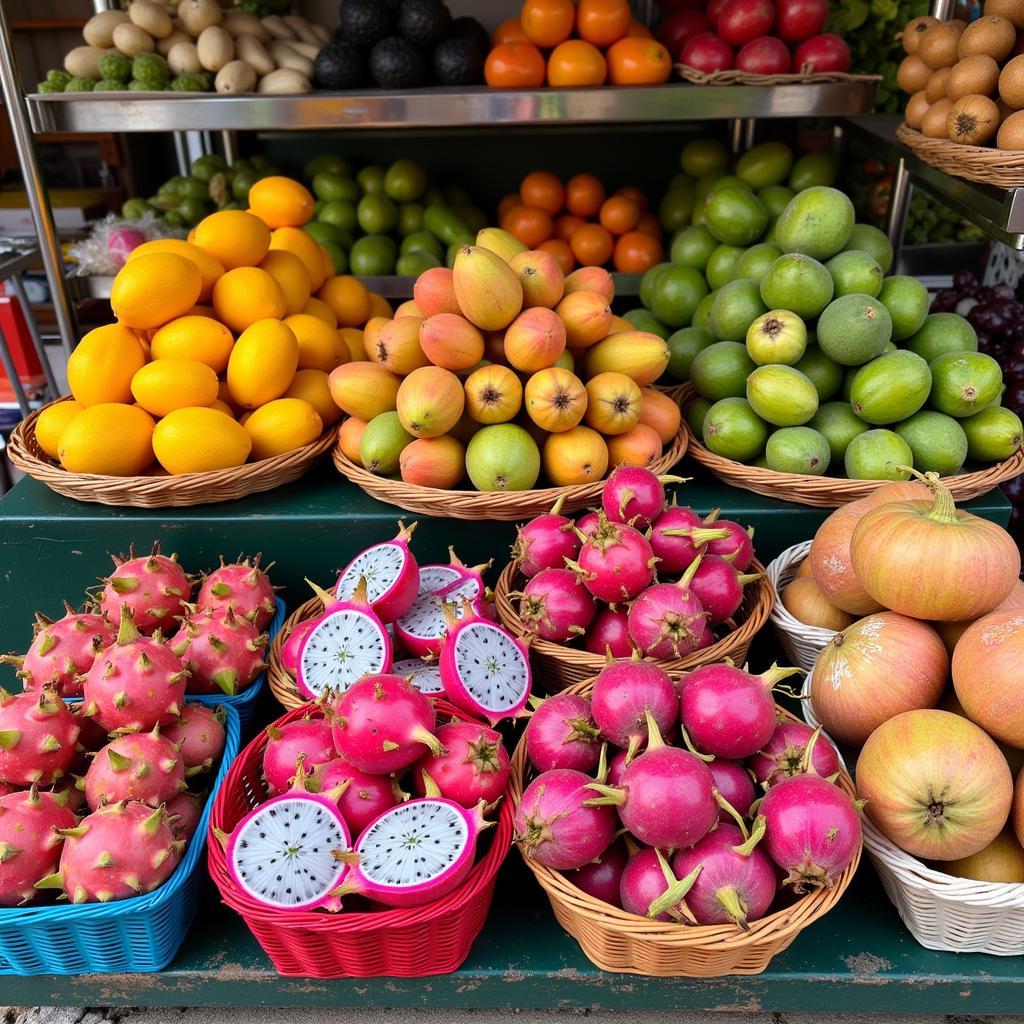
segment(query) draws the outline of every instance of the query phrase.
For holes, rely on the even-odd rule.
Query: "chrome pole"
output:
[[[889,207],[886,219],[885,231],[893,250],[893,263],[898,260],[909,212],[912,189],[912,183],[905,161],[901,158],[895,168],[891,185]]]

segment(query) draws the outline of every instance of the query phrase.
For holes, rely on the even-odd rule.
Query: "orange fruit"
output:
[[[36,419],[34,428],[35,438],[41,448],[52,459],[59,459],[59,447],[60,437],[64,430],[77,415],[86,407],[73,399],[54,403],[43,408]]]
[[[536,248],[542,242],[550,238],[553,230],[552,216],[545,210],[538,207],[523,205],[508,211],[501,221],[500,227],[511,234],[530,249]]]
[[[645,193],[636,186],[626,185],[616,189],[613,195],[619,197],[623,197],[632,200],[642,212],[648,208],[648,201]]]
[[[269,246],[270,250],[282,250],[290,252],[302,261],[309,277],[311,292],[316,292],[327,277],[321,247],[308,233],[298,228],[285,226],[277,229],[272,233]]]
[[[64,468],[71,472],[119,476],[133,476],[142,473],[152,462],[154,457],[152,445],[154,422],[149,414],[138,406],[116,403],[101,403],[82,410],[62,431],[59,442],[59,459]]]
[[[626,33],[627,37],[636,38],[652,39],[653,35],[649,28],[641,22],[636,20],[632,20]]]
[[[621,235],[616,242],[613,254],[613,263],[618,272],[642,274],[663,260],[664,252],[660,240],[647,233],[634,230]]]
[[[339,336],[346,346],[349,354],[349,361],[365,361],[366,357],[364,348],[363,331],[357,328],[346,327],[338,329]],[[375,318],[384,322],[388,322],[391,318]],[[374,318],[371,318],[367,325],[371,322]],[[630,326],[630,330],[634,329]]]
[[[499,24],[492,37],[492,46],[496,47],[507,42],[529,42],[524,32],[521,21],[517,16],[505,20]]]
[[[493,48],[486,59],[484,72],[487,85],[493,88],[536,88],[544,85],[546,68],[545,60],[540,50],[531,42],[506,42]]]
[[[595,176],[591,174],[581,173],[569,179],[566,185],[566,207],[570,213],[583,218],[596,217],[605,198],[605,189],[601,181]]]
[[[228,270],[242,266],[256,266],[270,248],[271,238],[270,228],[258,217],[242,210],[223,210],[207,216],[195,228],[194,243],[215,258]]]
[[[566,242],[570,241],[572,236],[579,227],[583,226],[586,222],[582,217],[571,214],[563,214],[555,219],[553,227],[553,235],[555,239],[561,240]]]
[[[607,78],[607,64],[602,52],[589,42],[577,39],[570,39],[561,43],[553,50],[548,59],[547,74],[548,85],[556,87],[602,86]]]
[[[259,268],[268,272],[278,284],[285,298],[287,315],[300,313],[309,299],[311,290],[310,279],[303,262],[298,256],[286,250],[270,250],[259,264]]]
[[[323,285],[317,295],[334,313],[339,327],[362,327],[370,317],[371,306],[370,293],[362,282],[350,275],[340,275],[328,279]]]
[[[151,357],[155,360],[164,359],[195,360],[205,364],[217,373],[221,373],[226,369],[234,341],[232,334],[224,324],[213,318],[189,314],[169,322],[155,332],[151,342]]]
[[[635,202],[623,196],[613,196],[605,201],[601,208],[599,216],[600,223],[614,235],[622,235],[634,229],[639,221],[641,211]]]
[[[300,183],[284,176],[269,176],[259,180],[250,188],[248,199],[250,210],[272,229],[288,226],[300,227],[311,219],[314,213],[314,196]]]
[[[572,32],[575,20],[575,9],[572,0],[525,0],[520,13],[520,20],[524,34],[529,41],[539,47],[554,47],[568,38]]]
[[[542,171],[536,171],[527,175],[521,183],[519,192],[523,205],[528,206],[538,207],[553,216],[559,213],[563,208],[565,196],[565,189],[560,180],[552,172]]]
[[[298,345],[298,370],[315,369],[328,373],[337,366],[350,361],[350,352],[347,344],[341,337],[337,329],[331,327],[315,316],[300,313],[286,318],[283,322],[292,330]]]
[[[524,204],[524,201],[519,193],[512,193],[503,197],[499,202],[497,208],[498,217],[500,222],[501,217],[511,209]]]
[[[616,85],[642,85],[661,84],[667,81],[672,71],[672,59],[667,49],[660,43],[655,40],[627,36],[611,46],[607,53],[611,84]]]
[[[394,314],[394,309],[389,301],[383,296],[374,292],[370,292],[370,316],[393,318]]]
[[[644,211],[641,215],[635,230],[648,234],[660,240],[663,235],[662,229],[659,221],[656,215],[649,211]]]
[[[597,47],[608,47],[626,35],[632,21],[632,14],[628,0],[579,0],[576,15],[576,25],[578,36]]]
[[[600,266],[605,263],[611,258],[614,247],[613,237],[607,229],[599,224],[585,224],[574,233],[570,242],[571,249],[578,262],[584,266]]]
[[[541,251],[547,252],[555,258],[564,274],[570,273],[576,265],[576,259],[568,242],[558,238],[551,238],[542,243],[537,247]]]
[[[259,320],[271,319],[278,320],[286,315],[287,303],[284,293],[273,276],[265,270],[255,267],[238,267],[228,272],[219,279],[214,288],[213,303],[218,318],[236,333],[240,333]]]
[[[110,299],[112,309],[118,321],[128,327],[146,330],[154,329],[183,314],[195,304],[203,286],[202,276],[196,264],[185,257],[167,252],[152,252],[125,263],[114,278]]]
[[[296,372],[291,385],[283,397],[301,399],[307,402],[316,410],[325,426],[334,425],[341,417],[342,413],[331,397],[327,373],[316,369],[301,369]]]
[[[225,268],[218,260],[202,249],[192,243],[176,238],[161,238],[146,242],[137,247],[128,254],[127,262],[152,252],[167,252],[182,256],[196,264],[202,278],[202,287],[198,301],[202,303],[208,300],[212,292],[213,285],[217,278],[224,273]]]

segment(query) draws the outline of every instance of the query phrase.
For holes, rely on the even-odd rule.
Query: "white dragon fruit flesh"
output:
[[[375,614],[384,623],[392,623],[408,611],[416,597],[420,587],[420,574],[418,565],[409,547],[409,541],[417,524],[407,527],[399,520],[399,532],[393,540],[374,545],[357,555],[341,573],[334,591],[338,601],[352,600],[360,580],[365,580],[366,596]]]

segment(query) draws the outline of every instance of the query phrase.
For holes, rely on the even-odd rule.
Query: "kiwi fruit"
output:
[[[954,102],[965,96],[974,94],[990,96],[996,91],[999,78],[999,67],[996,61],[990,56],[982,54],[973,54],[962,59],[950,70],[945,83],[945,93]]]
[[[924,15],[912,19],[906,25],[901,34],[901,39],[904,50],[907,54],[913,54],[917,52],[921,37],[926,30],[939,21],[931,15]],[[1006,0],[1015,4],[1018,0]]]
[[[976,20],[967,26],[960,36],[957,46],[957,54],[961,59],[976,54],[987,55],[1001,63],[1009,54],[1016,44],[1016,30],[1013,24],[1003,15],[987,15]]]
[[[1011,151],[1024,151],[1024,111],[1017,111],[1005,118],[998,130],[996,141],[997,149]]]
[[[920,130],[922,121],[930,106],[925,94],[924,90],[913,94],[907,104],[905,112],[905,120],[909,127],[913,129]]]
[[[998,83],[999,96],[1009,107],[1015,110],[1024,109],[1024,54],[1013,58],[1003,67],[1000,73]]]
[[[917,54],[905,57],[898,67],[897,74],[897,84],[904,92],[911,94],[925,89],[933,73]]]
[[[1001,124],[1015,112],[1014,108],[1009,107],[1001,98],[997,97],[996,102],[1000,117],[1000,122]]]
[[[952,101],[947,98],[943,98],[930,106],[923,116],[920,130],[927,138],[948,139],[948,134],[946,123],[948,115],[952,107]]]
[[[922,35],[916,55],[932,70],[949,67],[957,62],[957,49],[960,37],[964,29],[963,23],[958,21],[940,22],[928,28]]]
[[[980,95],[967,95],[953,103],[947,118],[948,137],[951,141],[972,146],[983,146],[995,137],[999,124],[999,112],[996,103],[988,97]]]
[[[983,10],[984,16],[997,15],[1007,18],[1018,29],[1024,29],[1024,7],[1019,0],[986,0]]]
[[[942,98],[947,96],[947,82],[952,69],[950,68],[942,68],[932,73],[925,88],[926,97],[929,103],[933,103]]]

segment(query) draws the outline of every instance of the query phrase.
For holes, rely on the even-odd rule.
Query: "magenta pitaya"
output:
[[[547,568],[564,568],[566,559],[574,560],[578,556],[581,540],[575,530],[572,520],[562,515],[561,510],[564,500],[562,495],[550,511],[535,518],[518,529],[517,538],[512,549],[512,557],[518,561],[519,570],[528,580]]]
[[[138,801],[107,805],[87,816],[75,827],[62,829],[58,832],[65,840],[57,872],[38,881],[36,887],[42,889],[62,889],[72,903],[115,901],[152,891],[168,879],[179,862],[185,842],[174,838],[163,808],[154,809]]]
[[[699,515],[692,508],[676,505],[673,501],[653,523],[649,539],[654,553],[659,559],[659,574],[671,576],[684,572],[711,541],[724,539],[730,536],[728,529],[707,527]]]
[[[477,615],[484,616],[486,601],[482,572],[487,566],[467,567],[451,551],[451,565],[425,566],[421,571],[420,590],[409,610],[394,623],[396,636],[410,655],[420,658],[439,655],[449,622],[443,607],[447,603],[453,604],[457,616],[463,615],[467,600]]]
[[[627,749],[627,762],[631,761],[648,737],[648,716],[652,716],[660,732],[665,733],[675,725],[678,719],[678,695],[672,680],[664,670],[634,654],[631,658],[608,662],[595,679],[590,700],[593,718],[601,735],[613,745]]]
[[[191,599],[192,585],[174,555],[168,557],[160,554],[160,543],[155,542],[150,556],[136,556],[132,547],[127,561],[113,555],[115,571],[106,579],[99,599],[100,609],[112,623],[120,622],[123,607],[130,608],[136,628],[143,634],[149,634],[158,628],[167,631],[173,627],[175,617],[184,613],[184,605]]]
[[[151,732],[130,734],[116,738],[97,752],[83,780],[88,805],[93,812],[103,805],[129,801],[137,801],[156,807],[169,801],[185,789],[185,767],[174,744],[155,729]]]
[[[584,772],[591,772],[599,763],[601,746],[599,730],[594,721],[590,699],[582,696],[563,693],[552,696],[538,703],[534,700],[535,709],[525,731],[526,750],[529,761],[539,773],[559,768],[566,768]]]
[[[34,884],[56,870],[63,840],[56,830],[75,827],[76,818],[65,796],[38,792],[34,785],[29,791],[19,791],[0,797],[0,907],[12,907],[32,900],[38,893]]]
[[[624,609],[601,608],[597,613],[583,639],[583,649],[591,653],[614,658],[629,658],[634,648],[628,632],[628,612]]]
[[[529,580],[520,594],[519,617],[529,632],[542,639],[562,644],[583,635],[596,614],[596,606],[593,598],[573,571],[563,568],[552,568],[543,570]]]
[[[436,662],[414,658],[394,662],[392,669],[392,673],[408,679],[417,690],[429,695],[444,694],[444,688],[440,678],[440,673]]]
[[[283,668],[294,678],[297,673],[298,661],[302,643],[317,621],[317,616],[297,622],[287,635],[286,639],[280,648],[280,661]]]
[[[262,659],[268,642],[267,634],[261,634],[251,622],[235,615],[230,607],[222,612],[200,612],[192,609],[178,632],[169,642],[170,648],[182,659],[182,663],[189,673],[188,691],[192,693],[223,693],[228,696],[234,696],[248,688],[267,666]]]
[[[243,559],[236,563],[224,564],[204,578],[196,600],[198,610],[222,614],[230,608],[238,618],[244,618],[255,626],[258,632],[264,632],[275,614],[274,589],[267,574],[271,566],[264,570],[260,566],[260,555],[252,559]]]
[[[179,718],[162,729],[162,735],[177,747],[183,764],[188,769],[212,765],[220,756],[225,746],[225,731],[223,723],[223,710],[212,709],[200,704],[192,702],[186,704]]]
[[[749,766],[758,782],[769,787],[790,776],[810,772],[830,780],[840,771],[842,766],[836,748],[829,739],[821,735],[820,728],[814,729],[802,722],[785,720],[778,723],[769,740],[760,750],[749,759]]]
[[[315,767],[308,781],[308,787],[311,791],[332,794],[352,834],[359,835],[371,821],[384,811],[407,798],[408,794],[402,792],[395,778],[387,775],[374,775],[364,772],[340,758]]]
[[[92,718],[106,731],[148,731],[156,725],[168,725],[177,718],[183,705],[188,672],[162,639],[141,636],[134,624],[130,608],[125,604],[121,610],[120,626],[115,643],[102,652],[86,676],[83,686],[84,714]]]
[[[307,717],[267,728],[268,739],[263,758],[263,774],[269,792],[273,794],[282,792],[288,788],[300,762],[307,773],[319,766],[337,758],[338,754],[333,742],[331,725],[322,717]]]
[[[0,688],[0,781],[24,787],[34,784],[50,786],[69,769],[76,756],[76,744],[80,731],[78,723],[65,703],[50,690],[25,692],[12,696]]]
[[[631,603],[627,620],[630,637],[643,655],[663,660],[681,658],[690,653],[710,645],[714,641],[707,622],[707,614],[699,600],[689,587],[690,580],[700,564],[699,557],[687,569],[678,582],[657,584],[646,589]]]
[[[433,780],[440,794],[466,808],[473,808],[482,800],[486,804],[491,805],[502,796],[510,775],[510,759],[499,734],[481,724],[468,722],[453,722],[437,727],[436,737],[443,745],[444,749],[440,756],[428,750],[413,766],[413,785],[418,795],[427,795],[429,787],[425,775]]]
[[[738,572],[745,572],[750,566],[753,560],[753,545],[754,527],[744,528],[734,521],[719,519],[720,509],[714,509],[703,521],[706,526],[727,531],[727,537],[709,540],[707,547],[707,552],[724,558],[731,563]]]
[[[176,839],[190,840],[194,835],[198,826],[205,801],[203,797],[197,794],[186,792],[182,792],[167,802],[165,808],[167,816],[167,820]]]
[[[609,520],[633,526],[640,530],[646,530],[665,509],[665,483],[682,483],[685,479],[677,476],[658,476],[646,468],[622,465],[615,468],[606,480],[602,492],[602,509]]]
[[[597,598],[610,604],[620,603],[634,598],[653,581],[656,559],[649,543],[639,531],[629,526],[611,522],[601,511],[596,531],[582,543],[577,561],[565,563],[577,572],[587,589]]]
[[[394,622],[408,611],[416,598],[420,585],[419,567],[409,547],[409,541],[417,524],[407,527],[399,520],[399,532],[393,540],[374,545],[360,553],[340,574],[334,593],[339,601],[347,601],[352,599],[361,580],[365,580],[366,597],[374,613],[384,623]]]

